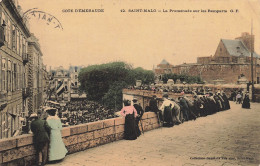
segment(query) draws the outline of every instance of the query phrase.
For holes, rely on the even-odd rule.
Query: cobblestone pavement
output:
[[[249,166],[254,165],[258,166],[260,162],[260,104],[255,103],[251,103],[251,109],[242,109],[240,105],[231,102],[231,110],[216,113],[216,114],[205,117],[198,118],[198,120],[186,122],[180,125],[169,128],[160,128],[145,133],[136,140],[133,141],[123,140],[111,143],[69,155],[61,162],[54,164],[48,164],[48,166],[54,165],[75,166],[102,166],[106,165],[111,166],[144,165],[177,166],[195,166],[199,165],[208,166]]]

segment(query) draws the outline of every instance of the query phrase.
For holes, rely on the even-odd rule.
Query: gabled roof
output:
[[[251,55],[250,51],[247,48],[244,43],[240,40],[235,40],[221,39],[221,40],[223,43],[228,52],[231,56],[245,56],[250,57]],[[260,56],[254,52],[253,55],[254,57],[258,57],[259,58]]]
[[[250,56],[250,53],[246,47],[243,43],[242,41],[238,40],[232,40],[222,39],[222,41],[228,52],[231,56],[239,56],[243,55],[246,56]]]
[[[165,65],[169,65],[169,64],[164,58],[160,64]]]

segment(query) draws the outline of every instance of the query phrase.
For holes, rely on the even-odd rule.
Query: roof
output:
[[[246,47],[243,43],[242,41],[238,40],[232,40],[222,39],[222,41],[227,50],[230,55],[235,56],[239,56],[243,55],[246,56],[250,56],[250,53]]]
[[[170,65],[169,64],[164,58],[160,64],[166,65]]]
[[[221,39],[221,40],[226,48],[228,52],[231,56],[242,56],[240,55],[249,57],[251,56],[250,52],[245,45],[241,40],[235,40]],[[253,56],[259,58],[260,56],[254,52]]]
[[[254,57],[260,58],[260,55],[254,52],[253,54],[253,58]]]

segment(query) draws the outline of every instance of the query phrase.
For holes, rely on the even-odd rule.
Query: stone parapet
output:
[[[67,127],[62,129],[62,134],[63,140],[65,144],[69,154],[84,150],[115,141],[123,139],[124,133],[124,125],[125,121],[123,117],[116,118],[110,119],[80,125]],[[9,165],[32,165],[35,160],[35,150],[33,144],[33,134],[27,134],[8,139],[4,139],[0,140],[0,165],[6,166]],[[143,131],[148,131],[159,127],[158,120],[156,114],[152,112],[148,112],[143,114],[142,121]],[[140,130],[142,126],[139,124]]]

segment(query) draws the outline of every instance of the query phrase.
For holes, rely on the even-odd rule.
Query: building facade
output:
[[[43,98],[43,86],[42,84],[44,67],[42,61],[42,55],[38,41],[35,38],[33,34],[31,34],[28,28],[28,24],[25,24],[26,21],[21,17],[22,13],[21,7],[19,5],[17,0],[3,0],[0,4],[0,77],[0,139],[7,138],[22,134],[26,126],[28,117],[32,112],[36,112],[38,107],[41,105]]]
[[[17,2],[9,0],[3,0],[0,4],[0,17],[1,23],[0,28],[1,34],[0,65],[0,107],[0,138],[6,138],[21,134],[23,124],[25,124],[23,120],[27,114],[27,98],[29,94],[29,87],[27,81],[28,66],[27,43],[26,39],[30,37],[30,33],[21,16],[17,8]]]
[[[162,79],[162,75],[167,74],[169,74],[173,72],[173,65],[172,65],[164,59],[163,59],[160,64],[159,63],[155,69],[153,69],[155,74],[155,78],[156,76],[155,81],[157,82]]]
[[[62,66],[61,66],[54,70],[51,70],[50,73],[50,87],[48,95],[48,98],[55,101],[62,102],[66,102],[70,101],[70,97],[71,89],[70,90],[71,79],[69,73],[69,71],[64,69]]]
[[[42,57],[43,55],[41,51],[40,46],[40,45],[37,38],[33,35],[35,34],[31,34],[31,37],[27,39],[28,43],[28,55],[30,60],[29,61],[29,70],[31,74],[28,78],[28,84],[30,85],[31,89],[31,94],[29,98],[29,112],[36,112],[37,109],[43,104],[44,98],[44,89],[43,82],[45,82],[45,79],[43,74],[45,66],[44,67]]]
[[[251,35],[245,31],[241,36],[236,38],[233,40],[225,39],[221,39],[218,45],[214,56],[204,57],[197,57],[197,64],[193,64],[179,65],[174,67],[173,71],[176,73],[187,73],[194,76],[200,76],[205,81],[209,83],[214,83],[214,81],[220,80],[224,83],[237,83],[238,79],[242,76],[246,78],[248,82],[252,81],[251,72],[251,51],[253,55],[253,72],[254,82],[258,84],[260,83],[260,65],[259,60],[260,56],[254,51],[254,35]]]
[[[82,93],[79,92],[79,89],[80,83],[78,78],[80,70],[84,67],[80,66],[70,66],[68,70],[67,70],[61,66],[53,70],[50,70],[49,76],[51,77],[50,83],[50,87],[48,91],[49,93],[48,92],[49,99],[54,100],[60,102],[67,102],[76,99],[82,99],[86,98],[86,94]]]
[[[225,39],[221,39],[218,45],[214,56],[202,57],[197,57],[197,63],[186,63],[179,65],[173,66],[171,69],[171,73],[180,74],[184,74],[192,76],[200,76],[202,80],[208,83],[214,83],[218,82],[225,83],[237,83],[241,77],[245,77],[248,82],[252,81],[251,72],[251,51],[253,55],[253,74],[254,82],[258,84],[260,83],[260,57],[254,50],[254,35],[249,35],[251,34],[244,32],[241,36],[236,38],[233,40]],[[154,71],[156,75],[163,73],[164,74],[170,73],[170,69],[166,70],[160,68]]]

